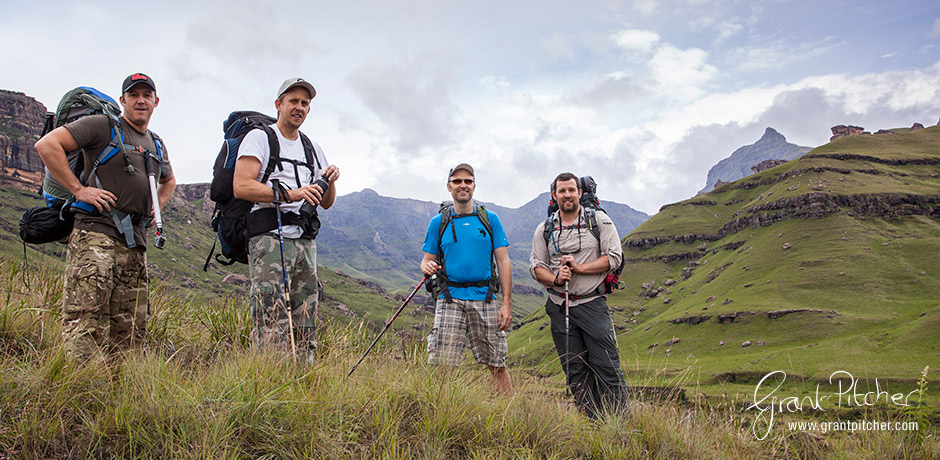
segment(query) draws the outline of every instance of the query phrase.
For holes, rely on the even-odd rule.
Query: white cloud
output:
[[[714,28],[716,35],[712,43],[712,46],[716,47],[722,44],[738,34],[744,29],[744,26],[736,22],[731,21],[727,21],[721,23]]]
[[[940,18],[939,18],[934,21],[933,26],[931,30],[928,34],[929,39],[930,38],[936,38],[940,37]]]
[[[634,29],[630,29],[617,32],[611,35],[611,40],[619,47],[627,51],[646,53],[650,52],[654,46],[660,41],[660,35],[654,31]]]
[[[452,143],[456,136],[458,108],[454,103],[451,95],[455,81],[456,60],[445,53],[430,53],[414,58],[410,58],[394,62],[372,62],[353,70],[347,80],[358,97],[392,132],[396,139],[395,145],[401,153],[410,154],[426,147],[436,147]]]
[[[588,88],[576,97],[571,98],[572,103],[580,103],[600,109],[612,106],[622,106],[635,101],[645,94],[645,90],[632,78],[621,73],[613,73],[613,74],[602,76],[600,80],[593,86]]]
[[[789,43],[781,40],[777,40],[762,46],[749,46],[737,47],[728,53],[728,62],[741,71],[763,71],[788,68],[792,67],[801,62],[826,54],[838,45],[833,37],[826,37],[819,40],[797,44]]]
[[[655,0],[635,0],[633,3],[633,7],[637,10],[643,14],[648,15],[652,14],[656,9],[659,3]]]
[[[680,99],[698,96],[702,94],[702,86],[717,76],[719,72],[716,67],[707,63],[708,53],[703,50],[696,48],[682,50],[670,44],[666,44],[658,48],[649,64],[652,77],[656,82],[664,88],[664,92],[671,97]]]
[[[488,75],[479,79],[479,84],[483,87],[488,89],[501,88],[508,88],[512,86],[509,81],[506,77],[493,75]]]
[[[551,59],[564,59],[569,60],[575,58],[576,54],[575,47],[571,37],[563,34],[556,33],[541,39],[542,48]]]

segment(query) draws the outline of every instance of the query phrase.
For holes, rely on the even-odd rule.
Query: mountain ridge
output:
[[[430,219],[438,213],[440,203],[409,198],[386,197],[369,188],[339,196],[332,208],[320,211],[321,228],[317,240],[320,263],[354,276],[376,283],[390,290],[412,285],[419,279],[418,264],[423,255],[421,249]],[[516,284],[538,287],[528,274],[528,261],[533,233],[537,225],[545,219],[550,194],[546,192],[517,208],[510,208],[487,202],[479,203],[498,215],[510,244],[509,250]],[[649,216],[624,204],[602,200],[601,205],[609,214],[622,236],[646,220]],[[179,184],[174,203],[180,205],[201,200],[202,209],[208,213],[213,206],[208,197],[208,183]]]

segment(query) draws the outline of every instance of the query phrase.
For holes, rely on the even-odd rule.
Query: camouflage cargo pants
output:
[[[274,350],[289,351],[291,347],[290,336],[292,332],[301,359],[311,360],[316,348],[316,319],[318,303],[318,289],[316,267],[316,240],[302,238],[294,239],[284,238],[284,263],[286,268],[292,312],[293,331],[290,331],[290,323],[286,306],[284,275],[281,264],[280,242],[276,236],[264,234],[250,238],[249,244],[250,300],[253,330],[252,337],[253,344],[263,350]]]
[[[148,279],[145,250],[141,247],[130,249],[123,244],[104,234],[83,230],[75,230],[70,236],[66,258],[64,299],[63,304],[63,336],[67,352],[75,356],[87,358],[96,353],[99,347],[104,347],[106,351],[116,351],[144,341],[148,311]]]

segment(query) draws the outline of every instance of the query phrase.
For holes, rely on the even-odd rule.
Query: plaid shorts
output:
[[[446,299],[437,299],[433,328],[428,338],[429,364],[443,364],[455,366],[460,363],[468,339],[476,362],[495,367],[504,367],[508,349],[505,331],[499,330],[498,318],[500,305],[495,299],[487,303],[482,300],[477,301],[456,299],[447,304]]]

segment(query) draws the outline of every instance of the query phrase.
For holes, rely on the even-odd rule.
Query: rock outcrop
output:
[[[867,134],[863,127],[848,125],[850,126],[842,125],[837,125],[830,128],[833,135],[830,139],[830,142],[840,138],[854,135]]]
[[[754,173],[758,173],[772,168],[778,166],[787,162],[787,160],[773,159],[768,159],[770,160],[765,160],[751,167],[751,169]]]

